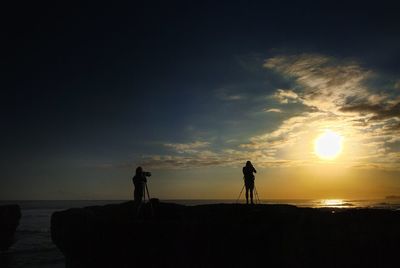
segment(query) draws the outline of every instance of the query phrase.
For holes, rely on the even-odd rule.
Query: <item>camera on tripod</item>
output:
[[[150,177],[151,176],[151,172],[146,172],[144,171],[142,172],[143,176]]]

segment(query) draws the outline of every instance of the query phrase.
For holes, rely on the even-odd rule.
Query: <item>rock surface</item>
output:
[[[8,249],[12,245],[14,241],[14,235],[17,228],[19,224],[19,221],[21,217],[21,213],[19,205],[2,205],[0,208],[0,251],[4,251]]]
[[[73,209],[53,213],[51,223],[51,231],[52,239],[66,257],[66,267],[250,267],[254,265],[265,267],[398,267],[398,254],[400,250],[400,213],[396,211],[365,209],[356,209],[340,210],[300,208],[288,205],[258,205],[251,207],[233,204],[224,204],[188,206],[166,203],[153,204],[155,215],[151,216],[150,205],[143,206],[138,215],[137,208],[132,201],[120,204]]]

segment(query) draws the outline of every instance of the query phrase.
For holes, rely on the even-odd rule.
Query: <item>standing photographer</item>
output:
[[[134,202],[137,203],[141,203],[143,198],[145,188],[145,184],[147,181],[147,179],[145,174],[143,171],[142,166],[141,168],[140,166],[136,168],[136,172],[135,175],[132,179],[134,186]]]
[[[242,171],[243,171],[245,187],[246,189],[246,204],[249,204],[249,191],[250,193],[251,204],[255,204],[253,202],[253,197],[254,183],[255,177],[253,173],[257,173],[256,169],[254,167],[250,161],[247,161],[245,166],[243,167]]]

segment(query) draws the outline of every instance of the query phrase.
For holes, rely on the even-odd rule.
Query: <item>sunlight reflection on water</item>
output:
[[[320,201],[320,207],[333,207],[342,208],[353,207],[354,205],[341,199],[325,199]]]

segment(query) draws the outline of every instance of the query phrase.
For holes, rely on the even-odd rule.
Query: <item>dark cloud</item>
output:
[[[375,105],[367,103],[362,103],[364,104],[359,104],[351,106],[345,106],[338,109],[342,112],[354,112],[364,114],[373,114],[373,116],[369,119],[372,120],[382,120],[396,117],[400,117],[400,103],[391,106]]]

